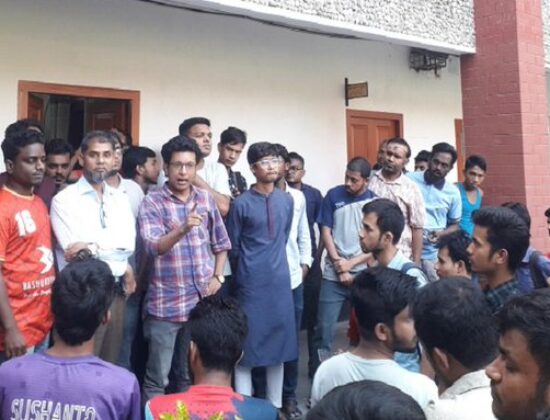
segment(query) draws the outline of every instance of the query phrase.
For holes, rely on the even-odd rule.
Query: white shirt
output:
[[[495,420],[492,410],[492,398],[491,394],[490,381],[484,370],[479,370],[465,375],[460,378],[450,387],[441,394],[439,400],[428,405],[425,409],[425,413],[428,420],[468,420],[472,419],[481,420]]]
[[[329,392],[335,387],[363,380],[375,380],[394,386],[417,401],[420,406],[424,408],[437,399],[437,388],[434,382],[426,376],[419,373],[411,372],[399,366],[395,361],[388,359],[368,360],[347,352],[335,356],[327,360],[320,365],[314,377],[311,396],[312,404],[316,404]]]
[[[312,263],[312,257],[311,242],[306,210],[306,202],[304,194],[299,190],[290,187],[286,184],[286,192],[290,194],[294,202],[294,206],[290,232],[286,247],[286,252],[289,268],[291,280],[291,288],[295,290],[302,282],[302,265],[306,265],[310,267]]]
[[[99,246],[98,257],[109,265],[114,276],[119,277],[125,273],[128,263],[128,259],[134,251],[136,234],[135,221],[127,195],[120,189],[114,189],[104,183],[103,206],[97,193],[83,175],[75,184],[68,186],[53,197],[51,208],[51,221],[53,230],[57,240],[56,249],[57,260],[60,270],[67,264],[64,258],[64,251],[71,244],[78,242],[95,243]]]
[[[145,195],[141,187],[133,180],[120,177],[120,183],[118,188],[127,195],[131,209],[136,220],[139,212],[139,208],[143,199]]]
[[[215,191],[221,194],[231,197],[231,192],[229,186],[229,180],[228,173],[224,165],[216,161],[210,160],[205,159],[203,167],[199,170],[197,170],[197,174]]]

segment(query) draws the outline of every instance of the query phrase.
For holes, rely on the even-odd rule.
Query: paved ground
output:
[[[311,382],[308,377],[307,373],[308,355],[306,330],[302,330],[300,336],[300,348],[299,371],[297,394],[298,403],[300,408],[304,414],[307,412],[306,403],[310,396]],[[333,350],[342,349],[347,349],[348,345],[347,333],[348,321],[344,321],[337,324],[334,343]]]

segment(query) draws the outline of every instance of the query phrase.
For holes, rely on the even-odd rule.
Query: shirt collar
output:
[[[172,192],[168,186],[168,181],[166,181],[162,187],[161,190],[163,194],[164,194],[166,198],[177,200],[178,202],[185,203],[180,199]],[[190,187],[190,194],[189,198],[187,202],[191,200],[195,200],[196,194],[197,196],[197,191],[196,187],[191,184]]]
[[[464,375],[455,381],[452,386],[443,392],[440,398],[450,398],[454,396],[466,393],[475,389],[482,388],[486,388],[490,386],[490,381],[486,374],[484,370],[479,370],[477,371],[471,372]]]
[[[403,253],[399,250],[398,249],[396,253],[394,256],[388,264],[387,267],[393,269],[400,270],[403,264],[401,264],[404,258],[405,258]]]
[[[424,170],[423,176],[424,180],[427,185],[432,185],[436,188],[440,190],[442,190],[445,184],[445,180],[444,178],[438,181],[432,182],[434,181],[429,180],[426,176],[428,172],[428,170],[426,170],[425,172]]]
[[[383,182],[387,184],[402,184],[403,174],[402,172],[399,177],[394,180],[388,180],[383,176],[382,171],[383,170],[379,170],[374,173],[374,175],[377,177]]]

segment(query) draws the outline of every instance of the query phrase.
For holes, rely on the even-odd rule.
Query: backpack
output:
[[[402,265],[400,271],[401,273],[406,274],[410,269],[415,268],[421,272],[424,278],[424,282],[423,284],[419,284],[419,287],[423,287],[422,286],[429,283],[428,277],[424,270],[412,261],[410,261]]]

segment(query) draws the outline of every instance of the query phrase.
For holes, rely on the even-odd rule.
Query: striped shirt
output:
[[[151,192],[144,198],[138,217],[139,228],[147,253],[154,258],[153,267],[145,300],[145,314],[160,319],[175,322],[182,322],[186,321],[190,311],[205,293],[209,282],[214,273],[214,254],[229,250],[231,246],[223,221],[212,196],[207,191],[191,186],[191,195],[186,203],[174,196],[166,184],[162,188]],[[195,202],[197,203],[196,212],[203,217],[203,222],[200,226],[193,228],[184,236],[165,254],[159,256],[158,249],[160,238],[185,222]]]

